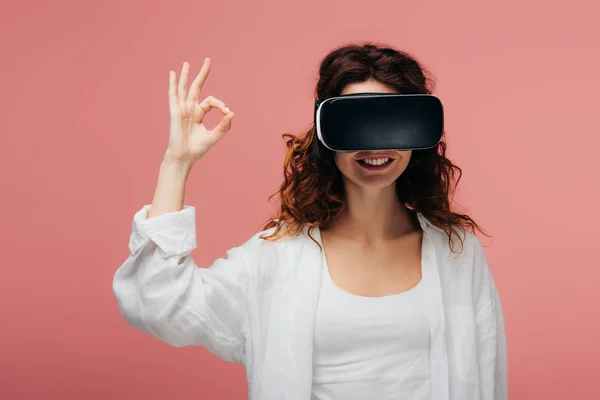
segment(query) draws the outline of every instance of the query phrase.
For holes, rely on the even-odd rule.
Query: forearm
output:
[[[186,182],[191,169],[191,165],[175,162],[166,156],[160,166],[158,181],[152,202],[151,208],[147,216],[149,218],[158,216],[163,214],[182,210],[184,206],[185,188]]]

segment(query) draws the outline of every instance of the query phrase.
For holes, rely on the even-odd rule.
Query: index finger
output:
[[[210,71],[210,58],[206,58],[202,67],[199,73],[192,83],[187,97],[187,101],[197,101],[202,87]]]

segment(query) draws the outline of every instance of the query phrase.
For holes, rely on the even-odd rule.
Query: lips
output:
[[[383,170],[387,168],[396,160],[397,156],[396,154],[391,154],[388,152],[362,152],[364,153],[359,153],[354,157],[354,161],[362,168],[368,170]]]

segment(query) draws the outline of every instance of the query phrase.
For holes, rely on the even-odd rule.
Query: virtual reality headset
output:
[[[365,93],[357,93],[328,98],[323,101],[316,100],[315,105],[314,122],[318,138],[325,147],[333,151],[344,152],[379,150],[411,150],[432,148],[438,144],[443,134],[443,105],[437,97],[427,94]]]

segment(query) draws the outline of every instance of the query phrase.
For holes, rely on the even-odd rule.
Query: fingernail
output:
[[[228,113],[232,112],[231,111],[228,107],[225,107],[225,109],[227,112]]]

